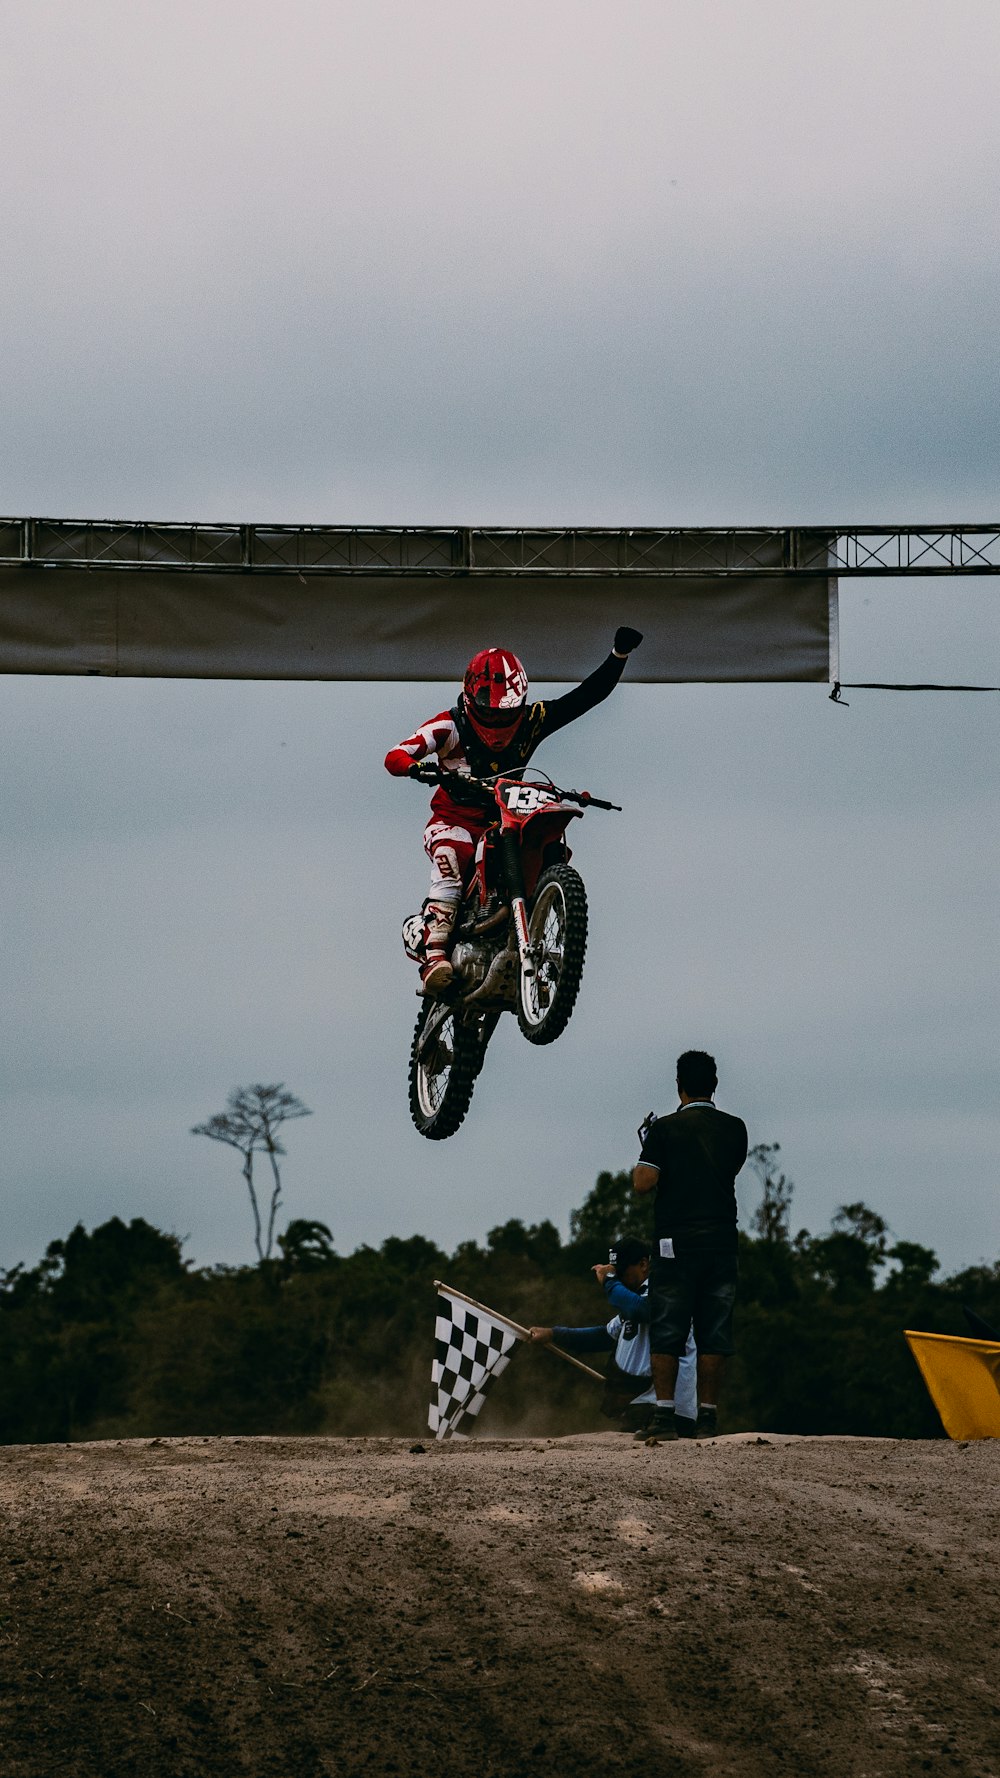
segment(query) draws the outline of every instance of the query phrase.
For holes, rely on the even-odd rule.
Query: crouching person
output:
[[[608,1322],[586,1327],[530,1327],[530,1338],[537,1343],[553,1343],[574,1354],[609,1351],[602,1411],[625,1431],[641,1432],[652,1418],[656,1402],[650,1354],[648,1283],[650,1264],[650,1245],[632,1237],[623,1237],[611,1251],[609,1262],[592,1268],[613,1313]],[[676,1419],[679,1436],[694,1436],[697,1416],[696,1354],[693,1337],[689,1332],[686,1352],[680,1362],[676,1388]]]

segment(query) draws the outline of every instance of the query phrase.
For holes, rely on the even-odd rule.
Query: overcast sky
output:
[[[997,519],[999,16],[995,2],[662,0],[388,4],[7,0],[3,32],[0,509],[11,515],[352,523],[899,523]],[[797,1189],[793,1220],[821,1229],[839,1203],[861,1196],[952,1266],[998,1255],[996,698],[857,693],[839,710],[819,687],[627,687],[551,745],[539,763],[626,805],[622,816],[588,814],[575,843],[592,901],[593,941],[577,1014],[557,1046],[537,1053],[504,1020],[463,1130],[447,1144],[424,1143],[409,1126],[404,1073],[416,998],[397,928],[424,895],[423,791],[381,773],[385,747],[453,696],[454,688],[6,678],[1,699],[3,1264],[32,1259],[75,1222],[141,1214],[186,1236],[197,1261],[252,1256],[236,1156],[187,1134],[238,1082],[283,1078],[315,1111],[289,1131],[288,1212],[327,1220],[341,1248],[420,1230],[449,1247],[511,1215],[565,1222],[600,1168],[631,1165],[640,1115],[670,1108],[673,1058],[691,1044],[719,1056],[722,1103],[746,1116],[753,1140],[778,1140]],[[844,583],[842,677],[999,681],[996,581]]]

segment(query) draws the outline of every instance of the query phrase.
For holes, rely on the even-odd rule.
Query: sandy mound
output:
[[[998,1445],[736,1438],[649,1448],[612,1433],[557,1441],[481,1441],[422,1449],[394,1440],[196,1439],[0,1449],[2,1693],[0,1723],[3,1778],[231,1778],[242,1773],[304,1778],[362,1773],[464,1778],[607,1778],[839,1774],[879,1778],[934,1772],[998,1778],[1000,1721],[995,1678]]]

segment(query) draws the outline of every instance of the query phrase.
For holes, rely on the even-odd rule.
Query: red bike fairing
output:
[[[516,792],[514,800],[505,794],[502,781],[497,787],[501,800],[499,829],[494,824],[494,832],[512,829],[520,833],[521,866],[525,894],[530,900],[543,867],[546,848],[552,843],[564,840],[565,831],[570,821],[581,816],[582,809],[562,802],[558,793],[542,785],[526,785],[512,780],[509,787]],[[489,897],[487,849],[480,844],[476,857],[476,881],[480,902],[485,904]],[[572,855],[566,846],[565,859]]]

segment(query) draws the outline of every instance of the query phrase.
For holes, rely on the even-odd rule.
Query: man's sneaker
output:
[[[678,1435],[681,1439],[692,1439],[697,1436],[696,1429],[697,1423],[695,1419],[677,1414],[676,1420]]]
[[[717,1412],[716,1407],[699,1407],[694,1436],[698,1439],[714,1438],[718,1433]]]
[[[657,1406],[647,1426],[634,1435],[638,1442],[670,1442],[678,1439],[675,1409]]]
[[[429,958],[421,972],[421,984],[423,993],[431,996],[438,995],[450,985],[454,977],[454,971],[451,962],[445,957]]]

